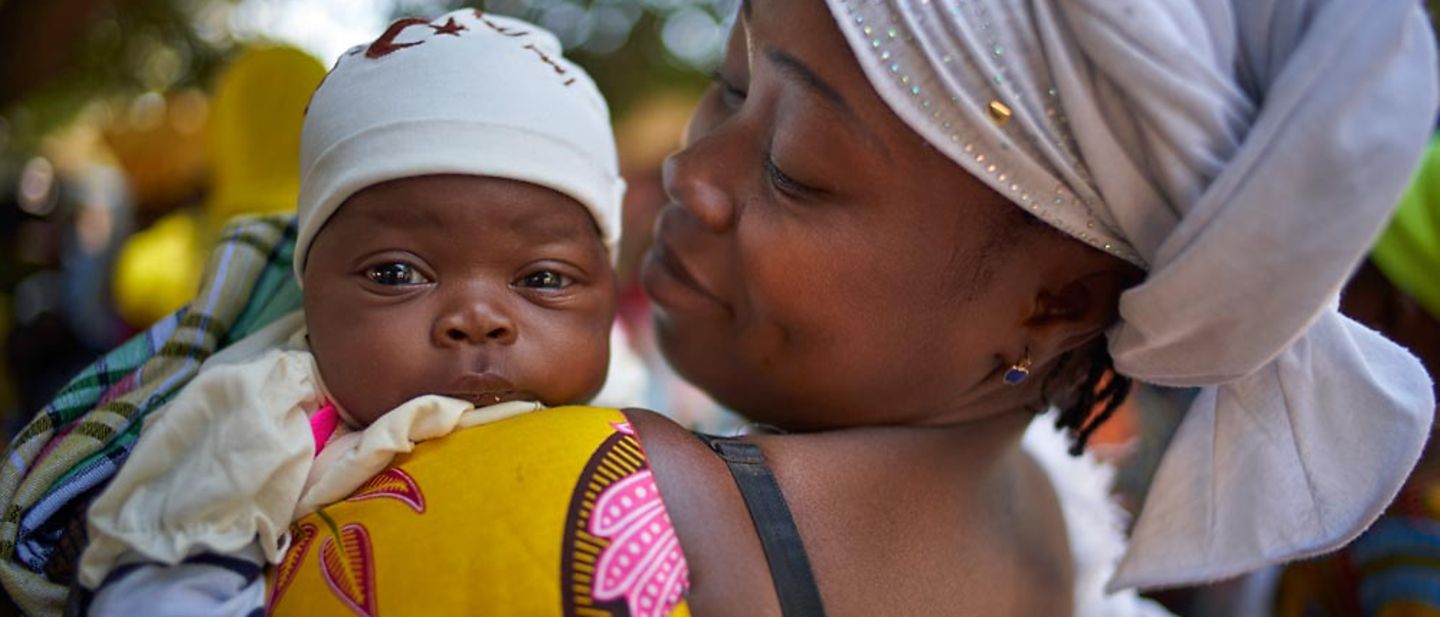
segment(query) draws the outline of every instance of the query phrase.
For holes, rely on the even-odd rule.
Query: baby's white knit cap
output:
[[[325,222],[350,196],[366,187],[393,179],[434,174],[469,174],[513,179],[547,187],[573,198],[589,209],[612,256],[619,236],[624,183],[620,176],[607,105],[587,73],[561,56],[562,47],[554,35],[527,22],[467,9],[429,20],[409,19],[397,21],[371,45],[354,47],[341,56],[311,99],[304,124],[301,147],[301,180],[294,271],[301,280],[310,245]]]

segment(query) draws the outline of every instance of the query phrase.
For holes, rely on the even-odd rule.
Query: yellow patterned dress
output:
[[[689,616],[684,598],[689,584],[686,562],[641,446],[625,417],[618,410],[563,406],[469,429],[418,446],[346,499],[299,520],[291,527],[292,543],[282,562],[268,573],[268,612],[280,616],[359,615],[490,615]]]

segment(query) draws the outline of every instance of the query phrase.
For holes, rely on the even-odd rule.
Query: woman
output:
[[[1069,533],[1051,479],[1020,442],[1036,411],[1055,404],[1080,445],[1102,416],[1089,418],[1098,391],[1105,410],[1124,381],[1097,382],[1113,353],[1119,373],[1163,384],[1207,386],[1171,446],[1114,587],[1174,585],[1218,578],[1343,543],[1364,527],[1393,495],[1418,454],[1431,405],[1429,381],[1410,355],[1333,311],[1335,291],[1378,231],[1424,145],[1435,106],[1434,57],[1423,15],[1406,1],[1365,7],[1345,2],[1146,3],[878,2],[753,2],[743,4],[714,87],[694,115],[685,147],[664,169],[672,205],[661,212],[643,274],[665,356],[681,375],[757,424],[780,430],[710,446],[655,413],[628,411],[689,567],[688,607],[704,615],[840,614],[1121,614],[1146,607],[1102,601],[1077,580],[1093,574],[1070,565],[1088,530]],[[593,564],[573,584],[612,587],[605,551],[595,544]],[[335,521],[390,523],[347,503]],[[762,456],[784,497],[766,497]],[[595,490],[596,510],[604,510],[609,491]],[[502,495],[510,484],[479,484]]]
[[[1086,583],[1097,571],[1071,562],[1091,538],[1056,494],[1065,491],[1020,441],[1036,412],[1054,404],[1080,445],[1126,385],[1104,377],[1112,354],[1118,373],[1157,383],[1206,386],[1170,446],[1113,587],[1161,586],[1212,579],[1343,544],[1383,509],[1418,456],[1432,403],[1424,371],[1402,350],[1334,313],[1333,294],[1382,224],[1424,143],[1435,106],[1434,57],[1423,16],[1408,2],[1072,3],[956,2],[755,2],[743,5],[716,81],[691,123],[686,149],[666,164],[666,187],[675,203],[662,212],[644,273],[664,351],[679,373],[772,433],[707,444],[652,412],[632,411],[608,433],[586,436],[559,412],[464,432],[419,449],[372,489],[299,524],[292,556],[271,575],[278,613],[332,610],[440,614],[482,594],[514,611],[733,615],[1030,614],[1120,614],[1151,609],[1126,598],[1106,600]],[[689,579],[685,597],[606,579],[612,545],[659,558],[617,570],[633,581]],[[642,514],[684,551],[604,530]],[[626,502],[610,488],[651,476],[665,499]],[[552,500],[533,488],[553,481],[565,489]],[[559,546],[530,541],[567,529]],[[469,511],[446,510],[445,501],[471,499]],[[549,469],[583,466],[582,481]]]

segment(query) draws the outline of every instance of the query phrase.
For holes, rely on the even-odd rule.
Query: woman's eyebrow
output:
[[[855,114],[837,90],[796,57],[778,49],[766,48],[766,58],[780,70],[805,85],[831,103],[840,111],[853,118]]]
[[[836,89],[798,58],[782,50],[766,47],[765,57],[779,70],[804,85],[847,118],[846,125],[859,128],[858,132],[862,138],[876,146],[888,158],[890,153],[886,147],[859,117]]]

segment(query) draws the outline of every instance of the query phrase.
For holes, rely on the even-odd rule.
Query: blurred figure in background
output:
[[[6,223],[3,286],[14,291],[6,317],[5,354],[15,388],[13,404],[23,415],[39,409],[82,367],[129,336],[177,308],[194,294],[206,256],[224,220],[243,212],[270,212],[294,208],[299,122],[306,100],[324,71],[317,61],[294,48],[272,47],[244,51],[220,81],[213,111],[210,97],[195,88],[180,88],[119,99],[93,101],[66,127],[43,139],[37,153],[21,169],[14,207],[5,211],[16,218]]]
[[[31,158],[22,169],[17,202],[19,217],[6,244],[7,281],[14,281],[12,329],[5,338],[5,353],[15,379],[17,403],[22,409],[37,409],[79,369],[126,336],[126,327],[113,313],[108,284],[117,249],[132,227],[133,201],[124,175],[106,158],[103,141],[93,126],[79,126],[47,140],[44,155]]]
[[[325,74],[324,67],[313,57],[291,46],[254,47],[241,53],[219,76],[213,96],[207,134],[211,185],[203,204],[165,215],[147,229],[134,235],[122,250],[115,272],[113,287],[118,311],[133,328],[144,328],[188,302],[197,289],[205,259],[225,222],[242,214],[269,214],[294,211],[298,190],[300,126],[308,99]]]

